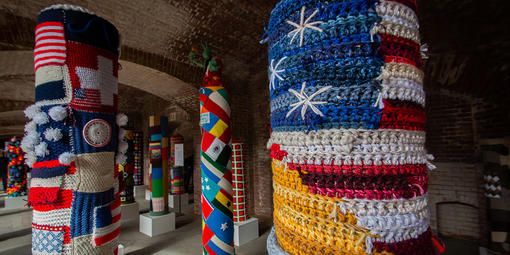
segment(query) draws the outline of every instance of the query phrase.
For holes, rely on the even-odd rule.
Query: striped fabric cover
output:
[[[248,201],[247,188],[246,184],[247,184],[244,161],[246,151],[244,143],[234,141],[232,144],[232,173],[233,195],[233,216],[234,222],[241,222],[246,220],[249,218],[248,213]]]
[[[209,71],[209,67],[204,78],[204,86],[200,90],[200,110],[201,118],[200,123],[202,131],[201,144],[201,170],[202,192],[201,198],[202,210],[202,232],[203,254],[234,254],[233,233],[234,229],[232,208],[232,175],[230,167],[231,145],[230,112],[230,96],[223,86],[221,78],[221,69],[215,72]],[[213,59],[218,64],[220,60]]]
[[[29,196],[29,204],[33,209],[32,234],[32,254],[85,254],[117,254],[118,238],[120,231],[120,205],[119,174],[116,166],[115,153],[126,147],[118,139],[118,133],[122,132],[116,119],[117,108],[118,68],[118,57],[119,37],[117,29],[109,22],[80,7],[65,5],[56,5],[45,9],[39,13],[35,36],[34,62],[35,74],[35,105],[30,106],[24,111],[30,121],[25,128],[26,132],[22,142],[27,164],[32,167],[32,178]]]
[[[269,44],[269,87],[272,131],[268,146],[272,160],[274,197],[274,231],[267,240],[269,254],[432,254],[433,250],[427,201],[428,167],[432,168],[425,147],[425,124],[422,60],[415,0],[358,0],[344,1],[300,0],[282,0],[272,11],[265,39]]]

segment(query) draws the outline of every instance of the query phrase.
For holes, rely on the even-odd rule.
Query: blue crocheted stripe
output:
[[[359,33],[369,33],[373,27],[380,19],[377,14],[373,9],[364,8],[365,6],[361,9],[353,9],[356,11],[350,12],[341,12],[339,16],[321,17],[320,13],[312,17],[308,22],[309,23],[320,21],[323,23],[314,25],[315,27],[319,27],[323,32],[316,31],[309,28],[306,29],[304,38],[309,40],[312,39],[336,38],[340,35],[347,35]],[[285,44],[289,44],[295,33],[289,33],[297,28],[285,21],[273,32],[269,38],[269,48],[274,48],[276,43]],[[300,25],[301,9],[286,19]],[[304,16],[305,20],[313,14],[317,9],[306,9]],[[292,43],[299,47],[299,39],[300,35],[298,34]],[[356,1],[357,3],[366,5],[366,1]],[[327,13],[335,13],[335,11],[328,11],[326,7]],[[303,42],[306,44],[307,40]]]
[[[92,234],[94,226],[94,218],[102,215],[94,215],[94,208],[106,205],[114,200],[114,190],[113,188],[107,191],[95,193],[88,193],[73,191],[73,196],[71,216],[71,227],[70,232],[72,238],[88,234]]]
[[[358,85],[354,85],[343,87],[333,87],[322,93],[318,94],[312,98],[312,101],[321,102],[328,102],[323,106],[335,106],[340,107],[344,106],[367,107],[374,106],[381,90],[381,86],[379,81],[374,80],[367,83]],[[291,110],[291,105],[299,101],[297,96],[290,92],[280,93],[280,94],[272,99],[270,104],[271,106],[271,112],[279,110]],[[312,95],[322,88],[329,86],[329,84],[323,84],[319,82],[307,82],[303,93],[309,96]],[[299,94],[301,90],[302,84],[297,84],[291,87],[291,88]]]
[[[303,6],[308,10],[309,8],[312,13],[315,9],[319,11],[318,16],[323,21],[338,17],[339,16],[345,17],[346,16],[356,16],[365,12],[372,8],[378,0],[357,0],[329,1],[329,3],[323,3],[326,1],[316,0],[283,0],[285,1],[280,1],[272,11],[267,31],[269,37],[272,37],[279,27],[288,20],[295,20],[299,21],[299,18],[294,17],[296,12],[299,12]],[[299,17],[298,13],[297,17]]]
[[[49,121],[48,123],[37,126],[37,131],[41,137],[41,141],[46,143],[49,154],[45,156],[38,156],[37,159],[38,162],[57,160],[60,155],[65,152],[71,152],[71,139],[69,135],[70,133],[71,126],[63,121],[55,121],[48,116]],[[60,130],[62,134],[62,138],[57,141],[51,141],[45,138],[44,131],[51,128]],[[47,114],[48,114],[49,110],[53,105],[51,106],[41,106],[41,110]]]
[[[31,172],[31,177],[34,178],[51,178],[59,176],[62,176],[68,172],[69,168],[69,166],[60,165],[62,166],[50,167],[33,168]]]
[[[269,59],[276,59],[282,56],[290,56],[287,52],[310,45],[314,47],[326,47],[331,44],[327,43],[334,39],[337,39],[341,42],[366,42],[375,41],[375,36],[370,35],[370,32],[378,18],[374,17],[374,19],[366,22],[367,23],[358,22],[351,25],[344,25],[334,24],[334,22],[328,23],[323,23],[318,26],[324,31],[320,32],[312,29],[305,29],[303,36],[303,43],[300,47],[300,35],[297,35],[292,42],[293,35],[287,36],[286,34],[279,38],[281,39],[272,45],[269,51]],[[318,43],[324,41],[326,43]]]
[[[276,89],[270,92],[273,99],[275,95],[279,95],[283,91],[288,91],[289,87],[298,84],[302,84],[303,81],[316,81],[336,87],[345,86],[356,84],[362,84],[370,81],[378,77],[381,72],[381,64],[383,61],[375,57],[368,58],[364,58],[365,61],[361,60],[357,62],[352,59],[343,59],[338,62],[334,61],[330,61],[323,63],[312,63],[299,69],[295,68],[284,71],[285,79],[279,82],[275,88]]]
[[[314,112],[308,106],[304,118],[302,117],[301,113],[302,105],[287,117],[288,111],[276,111],[271,114],[271,122],[273,129],[277,130],[280,127],[284,127],[288,128],[293,127],[298,127],[298,130],[307,130],[311,127],[322,128],[329,123],[335,124],[337,128],[357,128],[374,129],[379,127],[381,110],[376,107],[353,107],[347,106],[343,107],[329,106],[322,106],[316,105],[323,115],[321,116]]]

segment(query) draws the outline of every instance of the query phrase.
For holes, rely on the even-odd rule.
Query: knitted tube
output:
[[[25,149],[27,164],[32,167],[32,177],[28,204],[33,207],[32,242],[32,254],[116,254],[120,229],[120,203],[119,174],[115,164],[115,158],[118,148],[118,138],[119,128],[115,120],[117,105],[119,38],[117,29],[109,22],[80,7],[68,5],[55,5],[40,11],[35,32],[34,67],[35,71],[35,105],[28,107],[25,113],[32,121],[28,123],[22,145]]]
[[[9,162],[7,167],[8,179],[7,193],[8,197],[17,197],[26,195],[27,191],[27,178],[24,164],[23,151],[20,147],[21,143],[17,137],[14,137],[9,140],[8,145],[7,151],[8,157]]]
[[[149,150],[150,152],[151,176],[151,182],[152,192],[150,210],[150,215],[156,216],[163,215],[168,213],[168,177],[169,165],[168,161],[169,157],[168,118],[165,116],[150,116],[149,126],[150,136]]]
[[[133,161],[134,167],[134,184],[135,186],[144,185],[143,170],[143,132],[133,132],[133,145],[134,163]]]
[[[131,130],[126,130],[125,134],[124,139],[128,146],[127,150],[121,154],[125,156],[125,163],[121,164],[118,164],[120,172],[123,176],[124,184],[124,190],[120,193],[121,203],[123,204],[127,204],[135,202],[134,191],[134,132]],[[118,138],[121,139],[121,137]]]
[[[231,160],[232,164],[232,172],[233,194],[233,212],[234,222],[241,222],[246,220],[249,218],[248,211],[248,200],[247,189],[246,184],[247,184],[244,160],[245,155],[246,151],[244,143],[238,142],[232,142],[232,156]]]
[[[350,1],[294,0],[283,0],[273,9],[266,33],[269,50],[268,72],[272,131],[268,145],[273,168],[274,230],[268,238],[267,250],[271,254],[432,254],[432,247],[427,200],[428,169],[431,165],[425,149],[423,77],[416,0],[354,0]]]
[[[200,90],[200,124],[202,132],[201,143],[201,170],[202,192],[201,196],[202,212],[202,232],[203,254],[234,254],[233,240],[234,224],[233,226],[232,187],[232,175],[230,167],[231,148],[230,107],[230,96],[222,84],[221,75],[221,68],[216,71],[210,71],[208,67],[204,77],[204,85]],[[216,63],[220,63],[218,59],[212,59]]]
[[[171,146],[171,163],[170,186],[171,187],[170,192],[172,194],[182,194],[185,192],[184,185],[183,164],[176,165],[176,146],[181,148],[179,149],[182,157],[183,155],[184,137],[179,134],[175,134],[170,138]]]

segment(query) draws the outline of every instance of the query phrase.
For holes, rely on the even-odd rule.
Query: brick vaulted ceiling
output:
[[[188,55],[191,45],[198,45],[202,41],[207,42],[228,67],[224,78],[240,81],[237,86],[244,86],[243,82],[249,82],[250,76],[265,72],[267,64],[266,45],[259,44],[264,25],[268,21],[270,12],[278,0],[172,0],[134,1],[112,0],[59,1],[47,0],[16,0],[12,1],[0,1],[0,50],[33,50],[36,19],[38,11],[50,5],[63,2],[82,6],[107,19],[117,26],[122,36],[122,52],[121,59],[166,73],[198,88],[201,82],[202,70],[189,64]],[[485,97],[507,103],[510,93],[510,16],[506,13],[510,6],[509,0],[419,0],[419,13],[423,42],[429,45],[429,59],[425,68],[427,76],[426,86],[430,88],[445,88],[477,96]],[[15,110],[27,104],[25,100],[0,102],[0,112]],[[175,99],[190,109],[195,108],[195,104],[188,102],[196,98],[194,94]],[[26,78],[20,77],[0,77],[0,82],[7,81],[12,83]],[[256,88],[265,89],[266,84],[258,84]]]

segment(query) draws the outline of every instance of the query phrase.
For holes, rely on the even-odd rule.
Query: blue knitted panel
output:
[[[71,217],[71,227],[70,232],[72,238],[88,234],[92,234],[94,225],[94,208],[99,207],[106,205],[114,200],[114,188],[110,189],[110,190],[98,193],[85,193],[81,192],[73,191],[73,197]],[[102,214],[103,210],[99,210],[99,214],[97,216],[98,220],[102,219],[102,216],[108,216],[103,213]],[[110,215],[111,218],[111,212]]]
[[[49,154],[45,156],[38,156],[36,161],[41,162],[54,160],[58,160],[58,158],[62,153],[71,151],[70,125],[66,125],[65,121],[56,121],[48,117],[49,122],[45,124],[39,125],[37,127],[37,132],[41,137],[41,141],[48,145],[48,150]],[[59,129],[62,134],[62,138],[57,141],[51,141],[45,138],[45,131],[50,128]],[[41,106],[41,111],[48,114],[50,108],[55,105],[50,106]]]
[[[381,113],[378,103],[381,86],[376,79],[381,73],[384,61],[378,53],[380,39],[378,35],[371,35],[371,31],[380,18],[375,11],[375,0],[330,1],[326,4],[322,1],[312,1],[285,0],[280,2],[272,12],[267,34],[269,45],[269,70],[271,106],[271,123],[274,131],[308,131],[313,129],[336,128],[375,129],[379,127]]]

